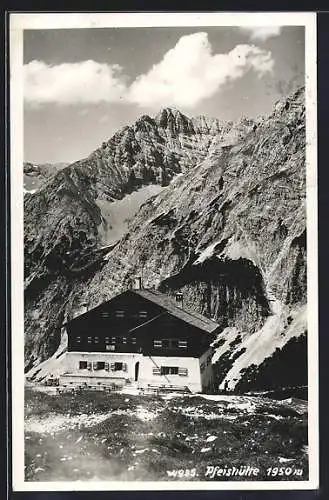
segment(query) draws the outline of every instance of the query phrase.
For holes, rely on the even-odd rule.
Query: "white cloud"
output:
[[[254,41],[265,41],[270,38],[273,37],[279,36],[281,34],[282,28],[281,26],[267,26],[261,27],[255,26],[251,26],[249,27],[241,27],[239,28],[240,30],[249,34],[250,39]]]
[[[127,87],[127,79],[119,65],[101,64],[91,60],[75,63],[67,63],[51,66],[41,61],[33,61],[25,65],[25,79],[24,86],[25,100],[30,104],[55,103],[59,105],[80,104],[86,105],[102,102],[113,102],[132,103],[141,106],[160,107],[167,106],[192,107],[204,99],[212,96],[228,83],[243,77],[248,71],[253,70],[259,78],[273,70],[274,61],[270,52],[250,44],[238,45],[228,53],[212,54],[212,48],[209,42],[207,33],[200,32],[181,37],[173,48],[166,53],[161,61],[153,66],[147,73],[139,76],[131,85]]]
[[[66,105],[69,104],[93,104],[104,101],[109,102],[115,102],[120,100],[124,95],[126,91],[125,80],[122,74],[122,68],[118,65],[113,65],[103,64],[90,60],[74,63],[64,63],[52,66],[40,61],[34,60],[24,66],[24,90],[25,100],[32,104],[38,104],[53,103]]]
[[[168,51],[160,62],[152,67],[149,72],[138,77],[129,89],[128,98],[131,102],[144,106],[159,106],[168,105],[192,107],[202,100],[212,96],[226,84],[242,77],[251,69],[259,76],[272,71],[274,63],[270,52],[261,49],[253,45],[238,45],[228,53],[218,54],[212,54],[212,50],[207,33],[201,32],[181,37],[174,48]]]

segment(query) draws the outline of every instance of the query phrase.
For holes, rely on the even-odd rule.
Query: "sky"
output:
[[[217,27],[104,28],[29,30],[24,31],[24,160],[36,163],[72,162],[84,158],[122,127],[131,124],[144,113],[154,117],[163,107],[174,107],[189,116],[204,114],[226,120],[236,120],[244,116],[252,118],[270,113],[276,101],[304,83],[304,61],[305,55],[304,28],[296,26],[238,27]]]

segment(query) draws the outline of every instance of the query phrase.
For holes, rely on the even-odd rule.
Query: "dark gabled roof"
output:
[[[158,317],[167,314],[169,314],[207,333],[214,333],[219,326],[219,324],[212,320],[198,313],[188,311],[176,305],[171,297],[156,291],[147,289],[129,289],[119,294],[91,309],[69,320],[62,324],[62,327],[66,326],[71,323],[81,319],[83,317],[87,317],[90,313],[99,309],[106,304],[111,302],[112,300],[129,293],[135,294],[161,307],[164,311],[157,316],[138,326],[140,327],[151,321],[154,321]]]
[[[162,307],[167,310],[170,314],[182,320],[183,321],[209,333],[213,333],[219,326],[215,321],[211,320],[204,316],[193,311],[193,313],[175,305],[172,298],[166,295],[159,292],[153,291],[146,289],[142,289],[138,290],[130,290],[134,293]]]

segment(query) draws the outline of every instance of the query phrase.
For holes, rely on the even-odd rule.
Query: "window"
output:
[[[188,369],[186,368],[182,368],[184,367],[178,369],[178,375],[183,376],[187,376],[188,374]]]
[[[127,344],[127,338],[123,337],[122,339],[122,343],[125,344]]]
[[[139,317],[143,319],[146,319],[147,317],[147,311],[139,311]]]
[[[136,338],[132,337],[131,339],[131,343],[134,344],[136,344]]]
[[[105,337],[104,340],[105,344],[109,344],[110,342],[110,338],[109,337]]]
[[[79,361],[79,369],[87,369],[88,365],[87,361]]]
[[[99,361],[93,363],[93,369],[96,370],[104,370],[105,368],[105,362]]]
[[[99,338],[97,335],[94,339],[95,343],[99,343]]]
[[[81,338],[82,337],[78,336],[76,338],[76,343],[81,343]]]
[[[122,310],[117,310],[116,313],[116,317],[119,318],[124,318],[125,312]]]
[[[115,363],[111,363],[110,367],[111,371],[127,371],[127,364],[122,362],[113,362]]]
[[[177,375],[178,373],[178,367],[162,366],[161,367],[161,375]]]
[[[92,342],[92,337],[88,336],[87,341],[90,345]]]
[[[176,339],[172,339],[168,339],[154,340],[153,343],[154,348],[158,348],[169,349],[173,350],[181,348],[187,348],[187,341],[183,340]]]
[[[102,311],[101,313],[101,317],[104,318],[109,318],[109,312],[107,311]]]
[[[116,337],[111,337],[111,343],[114,344],[115,344],[116,340]]]

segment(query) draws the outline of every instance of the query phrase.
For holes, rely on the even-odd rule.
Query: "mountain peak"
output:
[[[192,120],[175,108],[165,107],[156,115],[155,120],[159,127],[166,129],[173,133],[190,133],[194,132]]]
[[[183,118],[188,119],[188,117],[184,115],[181,111],[174,107],[164,107],[166,108],[162,108],[155,118],[156,121],[164,117],[168,117]]]

